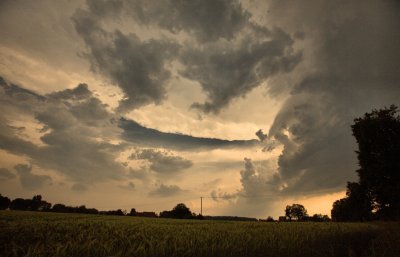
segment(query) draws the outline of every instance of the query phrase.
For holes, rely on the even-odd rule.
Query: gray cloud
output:
[[[196,1],[173,1],[167,0],[154,2],[144,1],[117,1],[87,2],[87,9],[78,9],[72,18],[75,23],[76,30],[85,42],[89,50],[86,56],[91,62],[93,69],[104,75],[119,86],[125,94],[125,98],[120,102],[120,110],[125,111],[151,103],[161,103],[166,97],[166,83],[171,75],[166,65],[173,60],[178,60],[183,66],[179,72],[181,76],[199,82],[208,99],[203,103],[195,103],[191,106],[207,113],[217,113],[234,99],[244,96],[256,87],[260,86],[270,77],[291,71],[301,60],[301,53],[295,52],[292,47],[294,42],[290,35],[278,28],[268,29],[252,22],[250,13],[244,10],[239,1],[218,0]],[[135,34],[125,34],[118,30],[111,32],[106,29],[108,24],[116,21],[122,17],[129,17],[143,26],[151,25],[172,32],[171,39],[162,38],[143,41]],[[190,40],[179,45],[177,32],[185,32],[194,37],[194,41]]]
[[[148,181],[150,173],[143,169],[136,171],[131,170],[116,161],[120,153],[129,146],[124,140],[136,145],[142,145],[148,147],[160,147],[176,149],[208,149],[238,147],[252,147],[258,144],[258,140],[242,140],[232,141],[209,138],[199,138],[180,134],[166,133],[143,127],[133,121],[121,119],[118,123],[115,115],[107,111],[106,105],[96,98],[85,84],[80,84],[75,88],[51,93],[44,96],[30,98],[34,93],[15,85],[13,87],[18,94],[14,93],[0,95],[0,100],[5,109],[10,110],[0,116],[1,122],[0,127],[0,148],[14,154],[26,156],[31,163],[46,169],[54,169],[73,181],[86,186],[101,181],[122,179],[126,176]],[[177,156],[172,156],[154,152],[152,156],[147,156],[150,164],[150,168],[159,174],[172,174],[188,168],[192,166],[192,162]],[[43,126],[40,132],[40,141],[45,145],[39,145],[18,136],[18,131],[8,124],[15,116],[24,112]],[[121,144],[112,144],[108,142],[112,139],[123,140]],[[9,87],[9,83],[4,82],[2,88]]]
[[[103,29],[100,22],[102,16],[97,16],[95,12],[100,12],[101,4],[98,3],[94,4],[89,4],[89,10],[78,9],[72,18],[78,33],[83,39],[88,47],[88,52],[85,56],[89,59],[93,69],[105,76],[120,87],[125,96],[120,103],[119,110],[124,111],[152,103],[159,103],[166,97],[165,82],[170,78],[170,72],[164,67],[171,59],[177,53],[178,45],[166,39],[142,41],[137,35],[133,34],[126,35],[120,31],[109,32]],[[109,2],[102,2],[105,4]]]
[[[130,159],[137,160],[146,160],[150,163],[149,168],[154,171],[160,174],[174,174],[189,168],[193,165],[192,161],[182,158],[183,157],[173,155],[168,152],[164,151],[160,151],[152,149],[142,149],[137,151],[130,156]]]
[[[67,89],[60,91],[51,93],[46,96],[49,98],[59,100],[84,100],[90,97],[92,97],[92,93],[89,89],[87,84],[79,84],[78,86],[72,89]]]
[[[274,166],[272,161],[258,161],[255,163],[249,158],[244,158],[244,168],[240,172],[240,177],[241,187],[235,192],[228,193],[220,189],[211,191],[210,195],[213,200],[218,201],[230,200],[237,199],[241,202],[259,202],[261,198],[270,200],[275,199],[282,194],[282,181]]]
[[[256,166],[253,161],[248,158],[244,158],[244,169],[240,171],[241,181],[242,188],[239,190],[238,194],[242,197],[250,197],[249,200],[255,200],[251,197],[254,197],[258,201],[257,197],[265,197],[269,195],[275,196],[280,194],[279,180],[272,164],[268,161],[258,162]],[[275,183],[270,183],[273,181]]]
[[[162,132],[154,129],[144,127],[138,123],[134,121],[121,118],[119,122],[119,127],[123,129],[122,137],[126,140],[140,146],[156,147],[180,150],[206,149],[210,149],[244,147],[253,147],[259,144],[259,140],[227,140],[212,138],[205,138],[175,133]]]
[[[116,145],[108,143],[107,139],[118,135],[118,127],[112,123],[113,114],[107,112],[105,105],[95,98],[85,85],[80,84],[77,88],[58,92],[39,98],[35,97],[36,101],[28,98],[32,94],[17,87],[18,97],[14,94],[1,95],[1,101],[7,109],[15,110],[15,115],[20,115],[19,106],[27,106],[26,112],[43,125],[40,139],[44,145],[40,146],[19,137],[14,130],[7,126],[9,120],[15,118],[8,113],[3,113],[0,117],[3,121],[0,126],[0,148],[14,154],[26,156],[32,163],[44,168],[57,170],[69,178],[84,184],[89,184],[110,179],[119,179],[123,177],[126,170],[122,165],[115,161],[120,151],[124,149],[124,145]],[[98,138],[104,139],[99,142]]]
[[[211,191],[210,195],[213,200],[216,201],[224,201],[236,199],[238,197],[238,193],[230,193],[224,192],[220,189],[216,190]]]
[[[186,190],[183,190],[179,187],[176,185],[168,185],[160,184],[157,188],[149,193],[150,196],[169,197],[178,195],[185,191]]]
[[[356,146],[351,134],[350,126],[355,118],[372,109],[399,103],[400,94],[398,65],[400,36],[397,32],[400,24],[397,14],[400,9],[400,5],[394,1],[365,1],[361,6],[357,1],[339,2],[324,2],[311,0],[306,3],[271,1],[270,10],[271,19],[288,31],[303,30],[306,41],[305,57],[313,61],[308,63],[307,72],[303,75],[303,79],[294,85],[291,96],[287,100],[278,114],[268,134],[283,145],[284,149],[279,159],[279,174],[287,187],[284,191],[289,194],[308,193],[324,190],[328,192],[343,189],[347,180],[355,180],[356,158],[354,152]],[[290,17],[282,14],[291,13]]]
[[[128,10],[133,13],[135,19],[142,24],[149,25],[154,25],[168,30],[173,33],[184,31],[192,35],[200,42],[213,41],[223,38],[229,40],[233,38],[249,21],[250,14],[243,9],[239,1],[223,0],[195,0],[191,1],[169,0],[156,1],[158,2],[148,1],[142,1],[126,2],[132,8]]]
[[[269,78],[275,75],[291,71],[301,59],[301,54],[296,52],[292,49],[293,39],[286,33],[282,30],[277,28],[271,31],[265,28],[260,28],[254,29],[255,24],[247,31],[243,32],[243,37],[231,42],[220,42],[204,45],[189,47],[182,49],[181,60],[185,67],[181,70],[180,74],[185,77],[199,82],[207,97],[206,103],[194,103],[192,107],[197,108],[207,113],[217,113],[234,99],[244,96],[253,89],[261,85]]]
[[[257,137],[258,137],[261,142],[265,141],[268,137],[267,138],[267,134],[263,133],[263,132],[261,129],[259,130],[255,133]]]
[[[44,101],[45,99],[44,97],[30,90],[23,88],[11,83],[7,83],[4,78],[0,76],[0,85],[4,91],[5,94],[11,97],[21,100],[27,100],[27,98],[34,98],[35,100],[39,100]]]
[[[8,180],[16,178],[16,175],[9,170],[10,169],[4,168],[0,168],[0,180]]]
[[[52,181],[51,177],[46,175],[36,175],[32,173],[32,166],[30,166],[23,164],[19,164],[14,167],[17,172],[19,176],[20,182],[23,187],[31,190],[38,189],[46,185],[51,185]]]

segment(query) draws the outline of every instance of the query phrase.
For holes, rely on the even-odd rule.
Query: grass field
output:
[[[179,257],[192,256],[244,257],[271,256],[400,256],[400,223],[275,223],[216,221],[184,220],[156,219],[147,218],[47,213],[7,211],[0,211],[0,257],[15,256],[77,256],[81,257],[122,256],[142,257],[175,256]]]

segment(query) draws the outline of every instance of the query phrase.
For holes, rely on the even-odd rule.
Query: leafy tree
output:
[[[9,208],[9,206],[11,202],[11,201],[8,197],[2,196],[0,193],[0,210],[4,210],[8,208]]]
[[[12,210],[30,210],[30,208],[32,200],[28,199],[17,198],[13,200],[12,200],[9,207]]]
[[[185,204],[181,203],[179,203],[170,211],[163,211],[160,213],[160,217],[165,218],[188,219],[190,219],[195,217],[195,216]]]
[[[356,151],[360,167],[357,171],[359,178],[359,183],[348,182],[347,187],[346,197],[337,201],[333,204],[332,215],[332,219],[338,221],[351,221],[368,220],[372,218],[374,209],[377,219],[400,219],[400,160],[399,156],[400,150],[400,117],[396,106],[393,105],[388,108],[377,110],[367,113],[362,117],[355,119],[351,128],[358,144],[358,151]]]
[[[51,204],[46,201],[42,200],[42,196],[41,195],[37,195],[32,198],[29,209],[33,211],[47,211],[51,209]]]
[[[307,211],[303,205],[299,204],[293,204],[290,206],[291,205],[287,205],[285,210],[285,214],[289,219],[290,220],[294,219],[298,221],[300,221],[307,217]]]
[[[172,213],[175,218],[191,218],[193,215],[189,208],[184,204],[183,203],[179,203],[173,208]]]
[[[372,211],[372,200],[369,194],[367,189],[358,183],[354,182],[348,182],[347,186],[346,197],[342,199],[335,201],[331,213],[332,219],[335,221],[365,221],[371,219]]]
[[[56,203],[58,204],[54,204],[52,208],[52,211],[57,212],[65,213],[69,211],[67,211],[67,206],[63,205],[65,204]]]
[[[137,212],[135,208],[132,208],[129,214],[131,216],[136,216]]]
[[[400,219],[400,122],[400,117],[396,106],[393,105],[388,108],[377,110],[367,113],[362,117],[354,120],[354,124],[351,127],[359,148],[357,152],[360,168],[357,172],[359,176],[360,185],[366,188],[374,203],[376,208],[377,214],[384,218],[389,218]]]

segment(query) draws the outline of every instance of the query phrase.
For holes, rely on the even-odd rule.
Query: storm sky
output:
[[[400,103],[400,4],[394,0],[340,1],[249,0],[245,1],[225,0],[86,0],[42,0],[36,1],[0,0],[0,193],[13,198],[40,194],[49,202],[91,206],[102,210],[135,208],[139,211],[160,211],[169,209],[182,201],[196,213],[200,213],[200,197],[204,196],[203,214],[262,217],[283,215],[285,205],[295,203],[303,203],[310,213],[329,214],[333,201],[343,196],[347,181],[356,180],[356,144],[350,129],[353,119],[373,109]]]

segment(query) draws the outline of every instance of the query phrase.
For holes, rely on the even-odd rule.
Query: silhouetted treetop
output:
[[[375,211],[375,218],[382,219],[400,219],[400,117],[398,114],[398,107],[391,105],[391,107],[378,110],[375,109],[361,117],[355,119],[351,128],[358,145],[357,156],[360,168],[357,171],[359,178],[359,183],[348,183],[347,188],[347,197],[334,203],[332,211],[332,218],[338,220],[366,220],[370,219]]]

